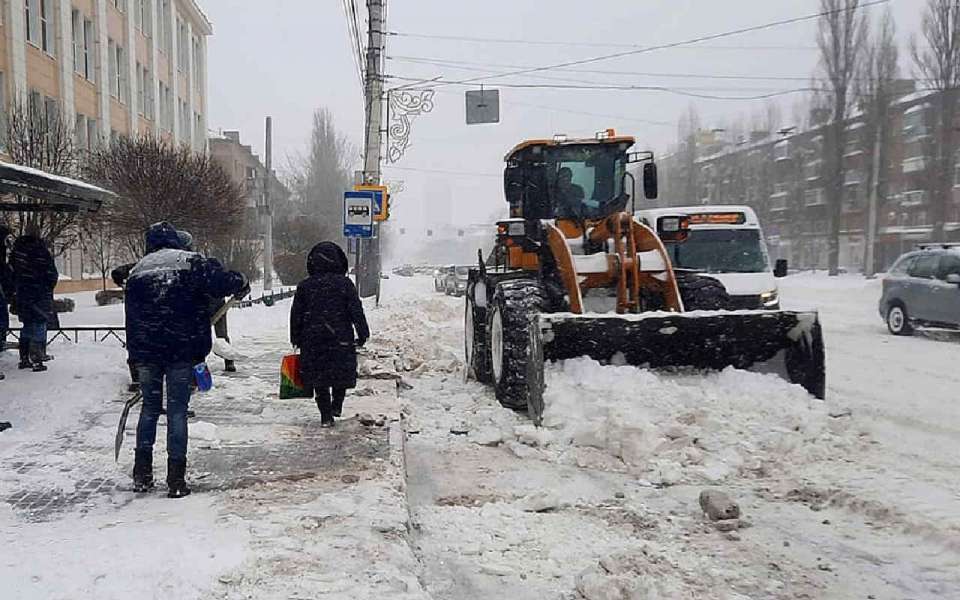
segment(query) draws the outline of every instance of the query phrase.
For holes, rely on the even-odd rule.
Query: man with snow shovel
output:
[[[205,357],[211,352],[209,301],[210,297],[226,297],[241,293],[249,285],[242,274],[225,270],[220,263],[184,249],[176,229],[167,222],[152,225],[147,233],[147,253],[131,271],[126,284],[126,325],[129,357],[138,370],[143,400],[138,426],[133,475],[135,492],[146,492],[154,487],[152,458],[158,420],[163,402],[164,382],[167,390],[167,481],[169,498],[179,498],[191,493],[185,482],[187,446],[187,413],[191,392],[191,382],[198,357]]]

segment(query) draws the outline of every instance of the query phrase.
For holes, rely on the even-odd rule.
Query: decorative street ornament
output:
[[[435,90],[395,90],[388,93],[387,159],[389,163],[396,163],[404,154],[410,143],[411,126],[414,118],[433,111]]]

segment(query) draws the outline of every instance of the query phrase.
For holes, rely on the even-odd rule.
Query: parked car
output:
[[[920,249],[905,254],[897,260],[883,281],[883,290],[879,305],[879,312],[884,319],[890,332],[895,335],[910,335],[916,327],[935,327],[960,329],[960,244],[925,244]]]
[[[439,267],[434,272],[434,277],[435,291],[440,292],[446,292],[446,282],[447,276],[455,271],[455,265],[449,265],[447,266]]]
[[[444,290],[445,294],[459,297],[465,294],[467,286],[470,266],[455,266],[446,275],[444,283]]]

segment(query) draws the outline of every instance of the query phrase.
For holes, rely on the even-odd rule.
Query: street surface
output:
[[[781,282],[786,307],[820,307],[827,345],[829,398],[822,403],[773,376],[742,372],[661,374],[576,360],[548,367],[545,427],[537,430],[521,415],[499,407],[488,388],[464,379],[462,364],[462,301],[433,292],[432,277],[392,278],[385,283],[383,307],[367,306],[373,337],[362,362],[360,387],[348,396],[344,419],[333,432],[319,430],[319,415],[310,400],[281,401],[276,398],[279,357],[286,351],[288,302],[231,312],[233,346],[248,356],[237,375],[222,375],[220,360],[210,358],[217,387],[194,400],[189,475],[195,495],[173,502],[160,493],[138,498],[129,492],[135,410],[119,465],[113,462],[113,437],[126,383],[123,349],[113,342],[55,343],[51,350],[57,357],[46,375],[16,371],[12,352],[0,358],[9,379],[0,384],[0,418],[15,425],[0,436],[0,539],[5,549],[0,564],[5,598],[476,598],[937,598],[960,597],[960,403],[956,402],[960,341],[948,333],[898,339],[888,334],[876,310],[880,281],[799,273]],[[697,498],[703,489],[723,489],[741,505],[741,529],[722,533],[702,516]],[[95,308],[91,295],[79,294],[71,323],[106,324],[122,322],[122,307]],[[355,414],[383,415],[383,424],[361,425]],[[163,488],[162,443],[156,472]]]

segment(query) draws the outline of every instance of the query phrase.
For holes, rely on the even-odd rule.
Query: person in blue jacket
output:
[[[187,416],[194,366],[209,354],[212,347],[209,307],[210,296],[226,297],[244,293],[249,286],[244,276],[238,272],[226,271],[218,261],[206,259],[197,253],[184,250],[176,229],[167,222],[151,225],[146,235],[146,254],[131,271],[126,283],[126,308],[125,315],[129,358],[138,368],[143,403],[138,424],[133,475],[135,492],[146,492],[153,488],[152,458],[158,420],[163,402],[163,388],[166,383],[167,441],[167,481],[169,498],[179,498],[191,493],[185,481],[188,431]]]

